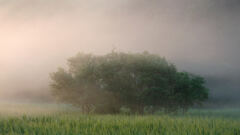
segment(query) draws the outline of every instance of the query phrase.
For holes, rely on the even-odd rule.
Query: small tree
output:
[[[73,57],[68,60],[69,70],[60,69],[56,72],[51,74],[52,84],[52,92],[58,100],[72,104],[80,107],[87,112],[94,108],[95,111],[101,113],[118,113],[121,107],[127,107],[133,112],[143,113],[145,107],[151,107],[155,109],[163,109],[168,112],[180,109],[186,110],[191,106],[197,103],[200,103],[208,98],[208,89],[204,87],[204,82],[203,78],[184,72],[178,72],[175,66],[157,55],[150,54],[146,52],[137,54],[122,53],[113,52],[103,56],[96,56],[88,54],[83,54],[79,53],[77,56]]]

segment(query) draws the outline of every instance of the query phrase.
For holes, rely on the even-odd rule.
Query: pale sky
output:
[[[150,52],[158,54],[165,57],[175,64],[181,69],[205,76],[229,76],[230,80],[238,81],[240,73],[239,55],[240,47],[240,3],[236,0],[131,0],[0,0],[0,94],[11,93],[25,91],[48,90],[49,74],[65,64],[67,59],[79,52],[102,54],[109,52],[116,47],[118,51],[133,52],[141,52],[146,50]],[[240,88],[237,84],[236,89]]]

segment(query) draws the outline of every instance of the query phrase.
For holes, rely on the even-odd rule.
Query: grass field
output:
[[[2,104],[0,107],[0,135],[240,135],[240,109],[230,109],[208,110],[190,110],[189,114],[168,115],[162,114],[141,116],[133,115],[129,116],[119,115],[83,115],[77,110],[69,106],[49,104]]]

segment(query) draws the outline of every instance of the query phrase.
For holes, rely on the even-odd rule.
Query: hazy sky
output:
[[[240,1],[238,0],[0,0],[0,93],[3,97],[7,93],[13,93],[25,91],[47,90],[47,85],[49,81],[49,73],[55,71],[57,67],[62,66],[66,63],[66,59],[74,55],[78,52],[87,52],[99,54],[103,54],[109,52],[114,48],[120,51],[131,52],[141,52],[145,50],[164,56],[172,62],[176,64],[181,70],[185,70],[211,78],[227,78],[234,86],[235,91],[239,91],[240,85],[238,85],[240,73],[239,71],[240,67]],[[223,88],[228,89],[225,84]]]

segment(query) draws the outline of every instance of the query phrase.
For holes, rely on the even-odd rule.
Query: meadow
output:
[[[174,114],[168,115],[160,113],[153,115],[99,115],[95,114],[85,115],[80,113],[78,109],[66,105],[46,104],[14,104],[5,103],[0,105],[0,135],[240,135],[240,109],[192,109],[186,114]]]

